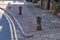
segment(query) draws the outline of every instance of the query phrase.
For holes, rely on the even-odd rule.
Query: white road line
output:
[[[22,28],[20,24],[12,14],[12,13],[7,10],[4,9],[0,7],[0,9],[11,15],[14,19],[19,27],[23,35],[25,34],[25,33]]]
[[[7,16],[8,15],[4,15],[7,19],[9,23],[10,29],[11,36],[11,40],[14,40],[13,33],[10,21]]]
[[[10,19],[9,21],[11,21],[9,23],[11,23],[12,22],[12,24],[10,24],[12,26],[13,25],[13,28],[14,28],[14,36],[15,36],[15,40],[18,40],[15,26],[12,20],[11,19],[6,13],[11,13],[5,10],[3,8],[0,8],[2,10],[6,12],[5,15],[6,17],[8,17],[8,19]],[[11,27],[11,31],[12,31],[12,27]],[[12,37],[12,34],[11,34],[11,37]],[[12,32],[11,33],[12,33]],[[13,39],[12,39],[13,40]]]
[[[12,14],[11,12],[10,12],[7,10],[8,13],[10,13],[10,16],[11,14],[13,18],[14,18],[17,24],[21,30],[23,34],[25,33],[22,28],[20,24]]]
[[[23,36],[30,37],[34,36],[32,35],[34,34],[26,34],[23,30],[20,24],[17,20],[12,14],[12,13],[7,10],[8,14],[9,12],[12,17],[13,17],[17,24],[21,31]]]
[[[1,25],[0,28],[0,33],[3,27]]]
[[[24,35],[24,32],[20,24],[12,14],[11,12],[10,12],[7,10],[8,13],[11,13],[9,14],[13,16],[11,17],[13,17],[21,30]],[[10,5],[9,3],[8,5]]]
[[[12,26],[14,30],[15,40],[18,40],[16,30],[15,26],[13,22],[10,17],[6,14],[7,17],[11,20],[12,24],[10,24],[14,26]]]
[[[21,31],[23,36],[29,37],[34,35],[32,34],[26,34],[23,30],[20,24],[17,20],[12,14],[12,13],[7,10],[6,10],[2,8],[0,8],[2,10],[3,10],[7,13],[12,17],[13,17]],[[15,33],[14,31],[15,35],[16,40],[18,40],[17,37],[15,28],[14,27]]]
[[[20,24],[12,14],[12,13],[7,10],[7,11],[4,9],[0,7],[1,10],[3,10],[11,15],[14,19],[21,30],[22,34],[24,34],[25,33],[22,28]]]

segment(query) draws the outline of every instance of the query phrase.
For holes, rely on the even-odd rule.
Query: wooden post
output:
[[[41,22],[42,18],[38,16],[37,15],[36,21],[37,19],[37,23],[36,30],[39,31],[37,30],[42,30]]]
[[[8,6],[8,8],[11,9],[11,5],[9,1]]]
[[[19,6],[19,15],[22,15],[22,6]]]

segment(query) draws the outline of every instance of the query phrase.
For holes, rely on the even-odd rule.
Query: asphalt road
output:
[[[11,37],[10,37],[10,27],[9,27],[9,24],[6,18],[3,14],[2,17],[0,16],[0,40],[11,40]],[[1,15],[1,14],[0,14]]]

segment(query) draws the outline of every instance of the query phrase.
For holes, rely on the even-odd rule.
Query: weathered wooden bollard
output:
[[[22,6],[19,6],[19,15],[22,15]]]
[[[8,3],[8,8],[11,9],[11,5],[12,4]]]
[[[37,23],[36,30],[39,31],[37,30],[42,30],[41,22],[42,18],[38,16],[37,17],[36,19]]]

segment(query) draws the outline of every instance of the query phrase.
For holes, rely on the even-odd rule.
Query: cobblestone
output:
[[[21,5],[16,6],[18,5],[14,5],[14,7],[12,4],[12,9],[9,9],[9,11],[10,11],[13,13],[13,17],[14,15],[17,20],[18,20],[22,27],[25,32],[26,33],[30,34],[30,33],[34,34],[34,37],[26,38],[24,39],[29,40],[59,40],[60,38],[60,30],[59,32],[60,28],[60,19],[54,15],[51,14],[51,12],[46,10],[46,11],[31,5],[23,5],[22,8],[22,15],[18,15],[19,11],[18,12],[19,8],[17,8]],[[36,31],[36,17],[38,16],[42,17],[42,24],[41,22],[42,26],[42,31]],[[13,10],[15,11],[12,11]]]

